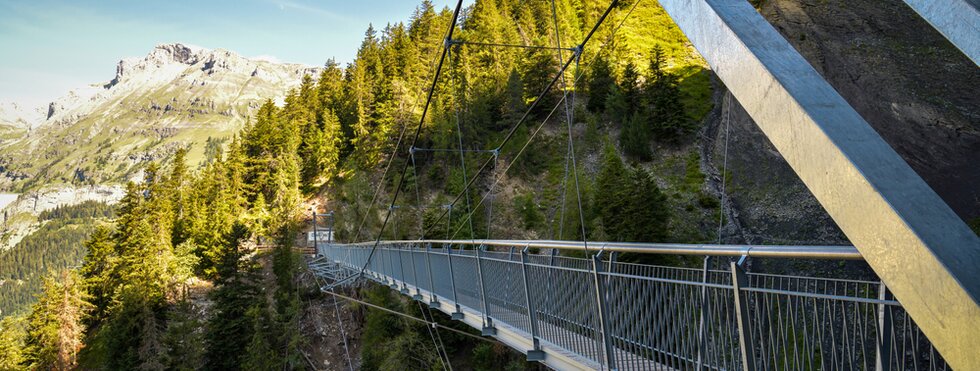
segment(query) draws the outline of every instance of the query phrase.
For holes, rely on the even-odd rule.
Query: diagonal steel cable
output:
[[[501,142],[495,149],[499,150],[508,143],[516,132],[524,123],[540,102],[554,86],[567,69],[578,57],[574,56],[566,61],[558,72],[525,112],[520,119],[510,130]],[[597,30],[609,15],[613,8],[618,4],[618,0],[613,0],[580,44],[575,48],[583,50]],[[487,159],[474,176],[467,183],[463,191],[454,198],[450,205],[455,205],[463,195],[475,182],[479,177],[489,166],[493,159]],[[445,217],[446,212],[442,212],[435,222],[437,223]]]
[[[575,55],[564,63],[558,74],[554,77],[545,89],[532,104],[518,122],[510,131],[501,144],[497,147],[497,151],[510,140],[513,134],[527,118],[529,114],[536,106],[544,96],[554,85],[564,73],[572,62],[577,60],[578,55]],[[541,123],[508,166],[495,181],[491,186],[493,188],[500,179],[510,168],[516,160],[524,151],[544,124],[565,99],[564,94],[563,96],[549,114],[547,118]],[[583,41],[577,48],[584,51],[584,47],[607,17],[613,8],[618,4],[618,0],[613,0]],[[600,53],[612,42],[615,35],[636,8],[640,1],[637,1],[598,49]],[[478,171],[476,175],[465,185],[464,191],[470,187],[483,172],[492,159],[488,159]],[[474,208],[479,208],[487,198],[486,194]],[[579,74],[573,82],[573,84],[577,84],[584,75]],[[437,222],[443,218],[446,214],[444,211],[437,220]],[[453,201],[453,205],[459,200],[461,193]],[[454,237],[459,231],[458,228],[452,235]]]
[[[428,95],[417,127],[415,131],[410,149],[415,147],[418,141],[423,125],[440,77],[443,64],[450,47],[450,41],[455,30],[462,4],[462,0],[458,0],[457,4],[454,10],[445,41]],[[396,203],[405,179],[405,175],[410,163],[406,161],[401,173],[400,178],[395,190],[387,212],[369,256],[359,271],[362,276],[366,268],[369,265],[382,238],[384,230],[387,225],[392,213],[392,210]]]

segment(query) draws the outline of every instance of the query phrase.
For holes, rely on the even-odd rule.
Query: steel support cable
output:
[[[431,329],[435,334],[435,336],[438,341],[438,346],[441,350],[445,357],[444,369],[448,368],[449,371],[453,370],[448,352],[443,342],[437,326]],[[428,313],[428,317],[432,323],[436,323],[435,319],[429,306],[424,306],[424,308]],[[422,310],[423,308],[422,303],[417,301],[417,303]]]
[[[368,217],[370,211],[374,206],[382,188],[384,184],[384,181],[396,157],[398,149],[399,149],[407,129],[407,125],[403,124],[398,138],[386,165],[385,169],[372,197],[371,201],[364,216],[358,226],[354,241],[359,241],[361,230]],[[434,57],[430,64],[430,67],[434,67],[436,61]]]
[[[350,371],[354,370],[352,363],[348,345],[347,336],[346,332],[343,326],[343,323],[341,319],[337,296],[336,295],[333,299],[336,318],[342,336],[345,354],[348,365]],[[333,291],[333,288],[330,289]]]
[[[378,196],[383,185],[388,172],[396,156],[396,152],[400,146],[407,128],[407,125],[403,124],[396,144],[390,157],[380,180],[365,214],[358,226],[355,235],[354,241],[357,241],[360,237],[361,230],[369,215],[371,210],[376,202]]]
[[[462,0],[458,0],[447,34],[440,58],[434,74],[433,80],[417,127],[414,134],[411,146],[410,148],[414,148],[417,143],[433,96],[438,83],[444,61],[450,47],[449,42],[452,38],[457,22],[462,5]],[[366,268],[369,265],[382,238],[384,230],[392,214],[392,208],[396,203],[405,179],[409,162],[406,162],[403,168],[389,207],[374,244],[364,264],[359,271],[362,276]]]
[[[518,121],[508,132],[496,149],[498,151],[511,140],[517,130],[527,120],[531,113],[554,85],[557,81],[560,75],[556,75],[536,98]],[[488,167],[491,162],[493,162],[493,157],[484,162],[475,175],[467,181],[463,189],[453,200],[450,204],[454,206],[466,193],[479,177]],[[569,59],[563,66],[559,73],[563,73],[574,59]],[[435,222],[436,224],[447,215],[447,211],[439,215]]]
[[[453,82],[459,91],[459,95],[457,98],[455,109],[455,116],[458,144],[460,164],[464,183],[468,181],[466,169],[465,156],[463,151],[463,147],[461,123],[461,103],[465,98],[465,91],[459,88],[458,75],[457,67],[458,55],[455,60],[450,53],[450,67],[453,74]],[[470,213],[467,219],[471,238],[475,238],[475,234],[472,219],[472,213]],[[467,209],[467,211],[471,211],[470,206],[471,208],[468,189],[464,189]],[[451,217],[447,221],[447,226],[452,224]],[[454,204],[450,204],[447,211],[451,210]]]
[[[462,335],[472,338],[493,343],[498,343],[498,341],[494,339],[471,334],[454,328],[446,326],[434,321],[429,321],[404,313],[400,312],[380,306],[357,299],[344,295],[328,291],[324,292],[342,299],[364,305],[368,307],[386,312],[419,322],[425,323],[429,326],[436,326],[443,329]]]
[[[411,165],[413,174],[415,179],[414,179],[416,198],[418,207],[420,231],[420,239],[425,239],[424,214],[424,210],[422,204],[420,193],[420,183],[421,181],[417,171],[417,166],[414,152],[415,152],[413,147],[410,151]]]
[[[510,141],[517,130],[526,121],[530,114],[553,87],[558,80],[576,58],[574,57],[567,60],[559,71],[532,103],[515,125],[511,129],[501,142],[496,149],[499,150]],[[613,0],[584,39],[577,49],[583,49],[599,27],[601,25],[618,2],[618,0]],[[492,159],[484,162],[477,172],[475,176],[468,181],[464,187],[464,192],[468,190],[479,176],[485,171]],[[463,195],[463,191],[459,193],[450,204],[455,205]],[[436,223],[446,216],[446,212],[444,212],[436,219]]]
[[[727,91],[725,98],[725,140],[721,181],[720,204],[718,235],[718,244],[721,244],[722,240],[722,233],[725,207],[727,172],[728,151],[731,114],[731,93]]]
[[[505,47],[516,48],[544,50],[563,50],[574,51],[574,48],[558,48],[546,46],[526,45],[517,44],[497,43],[475,42],[468,41],[464,40],[453,40],[452,42],[457,45],[483,46],[490,47]]]
[[[533,140],[544,126],[563,103],[565,97],[562,97],[555,105],[548,114],[534,130],[529,138],[515,156],[513,160],[509,163],[500,176],[496,177],[491,185],[491,188],[495,187],[497,183],[501,180],[502,175],[506,174],[516,161],[525,151]],[[487,195],[484,195],[474,208],[479,208],[487,200]],[[460,231],[462,227],[459,227],[449,238],[449,240],[453,240]]]
[[[415,152],[452,152],[454,153],[461,150],[453,149],[449,149],[437,148],[433,149],[419,148],[414,148]],[[463,149],[462,152],[473,153],[495,153],[495,150],[473,149]]]
[[[582,237],[583,245],[587,255],[588,249],[587,236],[585,226],[583,209],[578,174],[572,127],[574,123],[574,116],[573,112],[575,95],[574,93],[576,84],[573,83],[573,90],[569,97],[568,88],[564,72],[561,79],[564,95],[569,98],[565,99],[565,107],[568,142],[568,151],[566,159],[565,177],[567,177],[568,165],[568,158],[571,159],[572,172],[575,185]],[[558,19],[556,2],[553,0],[551,2],[553,14],[553,19],[555,30],[555,38],[559,60],[563,59],[562,47]],[[574,54],[576,62],[573,74],[577,83],[579,72],[579,61],[585,44],[575,49]],[[562,206],[562,211],[564,212],[565,189],[563,183]],[[561,215],[562,225],[564,222],[564,213]],[[563,225],[560,228],[560,235],[563,231]]]
[[[345,354],[348,365],[350,371],[354,370],[351,359],[348,344],[347,337],[340,314],[338,302],[336,295],[333,301],[337,322],[342,336]],[[315,272],[310,272],[315,284],[323,291],[325,291],[321,289],[326,285],[321,283],[320,279]],[[330,291],[333,292],[335,288],[331,288]]]
[[[425,325],[428,333],[439,358],[441,363],[443,363],[443,369],[445,370],[447,369],[446,365],[448,364],[448,354],[444,358],[442,350],[437,342],[432,330],[431,326]],[[425,316],[425,312],[422,307],[421,302],[415,302],[417,303],[425,321],[428,322],[428,320]]]
[[[562,103],[566,97],[563,96],[546,118],[537,128],[508,166],[503,170],[502,175],[507,173],[515,161],[521,155],[543,126]],[[529,109],[511,131],[510,135],[521,125],[535,105],[540,99],[553,85],[564,72],[576,56],[572,57],[564,64],[559,72],[544,91],[535,101]],[[614,29],[607,39],[598,47],[600,53],[606,46],[612,42],[615,35],[642,0],[638,0]],[[607,16],[610,11],[619,1],[614,0],[607,9],[587,37],[591,37]],[[581,79],[583,75],[579,74],[573,82],[573,84],[577,84]],[[479,208],[487,197],[485,195],[475,207]],[[483,167],[478,171],[477,175],[481,174],[488,163],[486,161]],[[578,47],[584,50],[584,46],[588,40],[588,38]],[[472,180],[464,186],[464,190],[472,185]],[[491,186],[494,187],[499,180],[499,176]],[[453,238],[458,234],[459,229],[452,234]],[[458,195],[453,202],[458,202],[459,197]],[[444,212],[438,220],[445,216]],[[509,140],[510,136],[504,139]]]

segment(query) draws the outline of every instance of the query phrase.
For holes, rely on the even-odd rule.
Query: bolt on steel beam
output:
[[[956,369],[980,369],[980,308],[980,240],[965,224],[869,125],[747,1],[725,0],[661,0],[660,3],[809,189],[948,362]]]

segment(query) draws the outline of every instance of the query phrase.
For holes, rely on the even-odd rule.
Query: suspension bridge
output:
[[[379,232],[373,241],[341,244],[314,238],[317,257],[309,263],[325,292],[337,295],[335,288],[367,279],[382,284],[480,331],[483,336],[499,341],[554,369],[667,370],[980,370],[980,240],[919,176],[746,0],[662,0],[658,1],[813,194],[854,246],[778,246],[756,245],[628,243],[590,241],[454,239],[450,230],[444,240],[431,239],[437,232],[424,228],[420,211],[418,240],[383,240],[409,170],[415,171],[415,152],[454,151],[459,153],[465,186],[433,223],[437,225],[462,201],[470,213],[489,199],[501,175],[496,165],[501,151],[548,91],[559,85],[565,94],[514,157],[520,156],[552,115],[564,104],[568,134],[566,169],[571,169],[571,184],[578,194],[578,178],[572,129],[575,79],[565,81],[566,70],[579,64],[583,51],[618,2],[613,0],[588,34],[575,47],[563,47],[556,27],[555,46],[479,44],[452,38],[463,1],[457,3],[418,125],[405,155],[412,160],[405,162]],[[452,50],[462,47],[529,47],[553,49],[561,65],[547,87],[495,148],[475,151],[490,154],[475,174],[467,174],[461,133],[456,149],[424,149],[415,147],[446,58],[453,69]],[[980,12],[971,0],[904,1],[976,64],[980,58]],[[753,273],[749,260],[818,259],[829,262],[865,261],[879,278],[874,280]],[[631,263],[617,259],[622,253],[701,257],[701,268],[689,268]],[[475,182],[492,171],[489,189],[476,206],[469,204]],[[387,176],[397,153],[392,153],[383,176]],[[402,151],[403,131],[394,151]]]

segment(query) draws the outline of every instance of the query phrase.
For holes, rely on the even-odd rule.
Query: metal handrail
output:
[[[743,256],[763,258],[859,260],[864,259],[854,246],[790,245],[740,245],[706,244],[653,243],[610,242],[588,242],[588,250],[598,251],[603,250],[611,252],[668,255],[731,256]],[[482,246],[546,248],[586,251],[586,244],[581,241],[471,239],[467,240],[413,240],[385,241],[384,244],[426,244]],[[345,244],[352,246],[373,246],[375,241]]]
[[[729,263],[729,271],[714,268],[707,262],[699,269],[618,262],[614,253],[602,258],[606,250],[640,246],[642,252],[664,253],[663,244],[593,244],[595,255],[589,258],[562,257],[559,264],[542,264],[542,255],[526,255],[526,247],[584,249],[579,241],[425,240],[421,241],[382,241],[376,251],[373,242],[354,244],[319,244],[318,254],[351,272],[351,277],[363,277],[392,287],[473,327],[528,355],[528,360],[544,362],[555,369],[601,368],[618,369],[800,370],[807,369],[845,370],[858,369],[947,369],[948,365],[901,305],[881,282],[843,279],[751,273],[743,270],[744,259]],[[756,254],[762,247],[713,245],[710,250],[694,245],[680,245],[689,254],[736,254],[747,256],[773,256]],[[776,257],[827,257],[848,247],[789,247],[790,254],[780,252]],[[509,252],[465,248],[481,246],[512,247]],[[352,283],[344,273],[326,277],[340,284]]]

